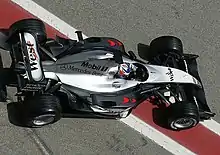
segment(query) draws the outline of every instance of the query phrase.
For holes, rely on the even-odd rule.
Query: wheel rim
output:
[[[34,125],[39,126],[45,125],[53,122],[55,118],[55,115],[53,114],[44,114],[46,115],[41,115],[34,118],[33,123]]]
[[[197,122],[194,118],[190,118],[185,117],[181,118],[175,120],[171,123],[171,127],[175,129],[180,129],[189,128],[195,126]]]
[[[126,118],[130,113],[130,109],[126,111],[120,113],[120,117],[122,118]]]

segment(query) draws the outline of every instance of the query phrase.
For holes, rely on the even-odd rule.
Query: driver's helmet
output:
[[[124,64],[120,64],[119,69],[119,73],[118,73],[121,78],[125,78],[128,77],[132,70],[132,67],[130,63],[122,63]]]

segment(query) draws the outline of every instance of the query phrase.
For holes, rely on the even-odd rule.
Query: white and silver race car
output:
[[[165,107],[161,112],[164,123],[169,129],[178,130],[188,129],[197,125],[200,121],[208,119],[214,116],[207,104],[203,87],[198,72],[196,58],[199,56],[191,54],[184,54],[181,40],[173,36],[161,36],[151,41],[150,45],[139,44],[138,49],[139,55],[142,59],[138,59],[132,51],[125,52],[123,43],[114,38],[106,37],[91,37],[84,39],[80,30],[76,32],[78,39],[74,40],[57,36],[54,40],[47,37],[44,23],[37,19],[25,19],[14,22],[9,28],[1,29],[0,36],[0,47],[9,53],[11,57],[11,66],[5,69],[1,64],[0,77],[0,93],[2,102],[7,100],[7,87],[15,87],[17,91],[16,96],[17,100],[8,104],[8,114],[10,122],[16,125],[27,127],[41,127],[45,125],[55,123],[63,117],[98,118],[109,119],[118,119],[127,117],[139,104],[148,99],[159,107]]]

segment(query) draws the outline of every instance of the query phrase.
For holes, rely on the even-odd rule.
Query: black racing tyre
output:
[[[171,52],[181,54],[183,53],[183,46],[182,41],[178,38],[174,36],[161,36],[157,38],[153,40],[152,40],[150,44],[148,53],[147,54],[146,52],[148,61],[154,60],[153,59],[157,56],[165,53],[169,53]]]
[[[18,32],[28,32],[35,36],[38,42],[39,43],[43,43],[45,42],[47,38],[46,29],[44,24],[41,20],[37,19],[33,19],[31,18],[29,19],[23,19],[16,22],[11,25],[9,29],[9,36],[13,36],[18,34]]]
[[[182,130],[192,128],[198,124],[199,122],[199,112],[196,104],[194,103],[189,102],[185,102],[181,101],[182,102],[177,102],[173,104],[172,104],[166,109],[167,115],[167,125],[173,130]]]
[[[60,105],[60,101],[59,100],[56,96],[48,94],[49,95],[38,95],[27,98],[24,100],[24,104],[23,119],[23,123],[25,126],[32,127],[41,127],[46,125],[55,123],[56,122],[61,119],[61,115],[62,109]]]

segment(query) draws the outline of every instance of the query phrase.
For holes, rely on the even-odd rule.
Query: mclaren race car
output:
[[[47,37],[45,26],[41,20],[35,19],[22,19],[14,23],[8,28],[1,29],[0,38],[0,46],[2,51],[10,53],[11,61],[10,67],[6,68],[1,63],[0,76],[0,91],[1,101],[8,101],[8,88],[12,87],[16,88],[15,99],[7,104],[9,122],[24,127],[40,127],[57,122],[63,117],[84,118],[119,119],[129,116],[133,109],[146,100],[150,98],[151,103],[163,109],[161,112],[164,123],[169,129],[178,130],[188,129],[194,127],[201,121],[209,119],[215,115],[209,108],[206,100],[203,86],[198,73],[197,64],[197,55],[183,53],[183,46],[181,40],[174,36],[161,36],[151,41],[149,45],[139,44],[138,47],[139,58],[131,51],[126,52],[123,43],[115,38],[105,37],[93,37],[83,38],[81,31],[76,31],[77,40],[57,36],[53,39]]]

